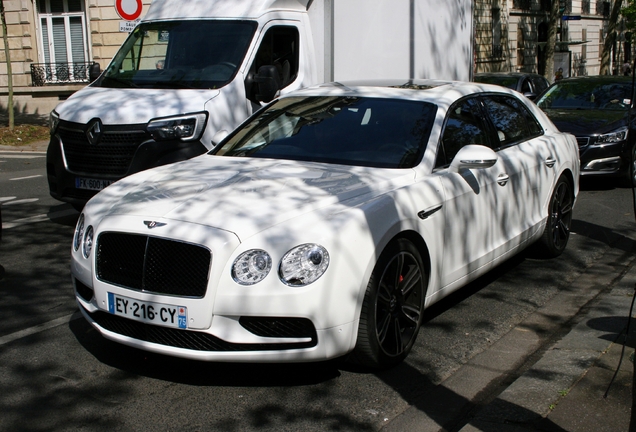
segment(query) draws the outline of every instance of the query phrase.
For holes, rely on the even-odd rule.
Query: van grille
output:
[[[87,125],[65,122],[61,123],[58,132],[69,171],[77,174],[94,175],[103,175],[113,177],[124,177],[128,172],[134,155],[140,145],[152,137],[145,130],[145,125],[109,126],[103,125],[103,131],[97,143],[93,144],[89,143],[86,133]]]
[[[202,297],[206,294],[211,258],[211,253],[207,248],[197,245],[142,235],[108,232],[104,232],[98,237],[96,249],[96,268],[97,278],[102,281],[134,290],[186,297]]]

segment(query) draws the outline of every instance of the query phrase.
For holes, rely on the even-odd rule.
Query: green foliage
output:
[[[626,28],[632,31],[636,31],[636,0],[623,0],[628,4],[621,9],[621,15],[625,20]]]

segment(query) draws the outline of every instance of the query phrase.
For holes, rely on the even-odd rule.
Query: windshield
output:
[[[219,88],[231,81],[241,64],[252,39],[257,23],[246,21],[209,21],[188,21],[145,23],[138,25],[127,39],[104,74],[97,86],[116,88],[175,88],[210,89]]]
[[[425,150],[433,123],[437,107],[429,103],[393,99],[348,97],[312,97],[284,97],[253,118],[211,153],[221,156],[230,156],[298,160],[350,165],[390,168],[409,168],[418,164]]]
[[[546,93],[536,102],[540,109],[565,109],[588,110],[627,110],[631,102],[630,94],[631,90],[631,82],[614,82],[608,81],[604,82],[579,80],[574,81],[566,81],[559,83],[548,89]]]

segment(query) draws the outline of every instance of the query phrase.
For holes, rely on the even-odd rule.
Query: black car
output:
[[[490,72],[488,73],[477,73],[474,77],[474,82],[493,84],[503,86],[519,92],[523,94],[530,99],[533,100],[550,85],[549,81],[543,76],[535,73],[513,72]]]
[[[629,185],[634,184],[635,141],[636,125],[633,121],[628,131],[628,125],[633,91],[631,78],[620,76],[595,76],[593,77],[578,77],[563,79],[556,82],[537,98],[536,103],[561,131],[572,133],[576,137],[579,147],[582,176],[597,175],[619,177]],[[636,111],[632,110],[631,117],[634,118]]]

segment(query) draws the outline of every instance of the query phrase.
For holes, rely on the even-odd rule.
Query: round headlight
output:
[[[279,269],[279,276],[282,282],[291,286],[304,286],[312,283],[322,276],[328,268],[330,258],[326,249],[320,245],[314,244],[304,244],[296,247],[287,252],[281,261]]]
[[[245,252],[238,256],[234,262],[232,268],[232,276],[235,281],[242,285],[252,285],[261,281],[265,278],[271,269],[272,265],[272,260],[268,253],[262,250],[253,249]]]
[[[82,213],[79,217],[76,225],[73,243],[73,247],[76,252],[78,250],[83,238],[84,232],[84,214]]]
[[[85,258],[89,257],[92,250],[93,244],[93,235],[94,231],[92,226],[88,226],[85,233],[84,237],[83,246],[83,254]]]

